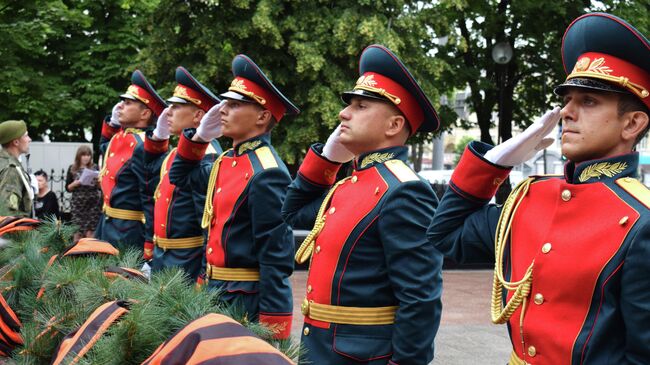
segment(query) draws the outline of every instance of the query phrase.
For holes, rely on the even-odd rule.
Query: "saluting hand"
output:
[[[153,136],[158,140],[164,140],[169,139],[170,134],[169,129],[168,120],[168,116],[169,106],[162,111],[162,112],[158,118],[155,129],[153,131]]]
[[[116,103],[112,109],[111,118],[110,116],[109,125],[112,127],[120,127],[121,125],[119,121],[119,108],[122,101]]]
[[[520,134],[511,138],[488,151],[483,157],[489,161],[495,164],[503,166],[515,166],[523,163],[534,157],[536,153],[550,146],[554,141],[553,137],[546,138],[551,132],[557,124],[560,118],[560,108],[556,106],[553,110],[549,111]]]
[[[347,149],[340,141],[340,123],[333,132],[328,138],[323,148],[322,156],[333,162],[344,163],[351,161],[354,157],[354,154]]]
[[[223,101],[218,104],[213,106],[203,117],[196,131],[195,136],[201,140],[207,142],[213,139],[218,138],[222,136],[222,132],[221,111],[226,102],[224,99]]]

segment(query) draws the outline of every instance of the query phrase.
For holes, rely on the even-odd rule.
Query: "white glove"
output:
[[[535,156],[537,152],[542,150],[551,145],[554,141],[553,137],[546,138],[557,124],[560,118],[560,108],[556,107],[542,116],[542,117],[531,125],[523,132],[494,147],[485,154],[484,158],[495,164],[503,166],[514,166],[522,164]]]
[[[147,263],[146,261],[140,270],[147,279],[150,279],[151,275],[151,268],[148,262]]]
[[[111,118],[110,116],[109,125],[112,127],[119,127],[121,126],[119,120],[119,107],[122,102],[121,100],[120,102],[116,103],[112,109]]]
[[[169,106],[162,111],[162,112],[158,118],[156,126],[153,132],[153,136],[158,140],[164,140],[169,139],[170,134],[169,129],[168,120],[168,116]]]
[[[350,161],[354,158],[354,154],[341,144],[339,139],[340,133],[340,123],[337,127],[328,138],[323,148],[322,155],[324,157],[331,161],[341,163],[345,163]]]
[[[218,138],[222,136],[221,111],[226,102],[224,99],[222,102],[218,104],[213,106],[202,118],[198,127],[195,135],[202,140],[206,142],[210,141],[213,139]]]

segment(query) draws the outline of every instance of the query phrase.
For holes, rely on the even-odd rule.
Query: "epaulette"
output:
[[[394,159],[385,162],[385,166],[391,171],[400,182],[403,182],[419,180],[418,175],[408,166],[401,160]]]
[[[263,147],[256,149],[255,152],[261,164],[263,169],[275,168],[278,167],[278,163],[274,155],[271,150],[268,146],[263,146]]]
[[[615,180],[617,184],[627,192],[648,208],[650,209],[650,190],[642,183],[638,180],[630,177],[626,177]]]

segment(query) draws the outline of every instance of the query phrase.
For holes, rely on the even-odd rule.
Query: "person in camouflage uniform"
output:
[[[31,140],[28,134],[26,125],[24,121],[11,120],[0,123],[0,145],[2,145],[2,150],[0,150],[0,216],[31,216],[34,193],[30,184],[30,178],[22,166],[18,159],[20,155],[28,152]]]

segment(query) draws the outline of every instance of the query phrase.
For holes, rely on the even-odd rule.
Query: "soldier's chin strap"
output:
[[[352,177],[346,177],[334,185],[330,190],[326,196],[319,209],[314,226],[308,235],[304,240],[296,252],[295,259],[297,263],[303,263],[311,257],[313,252],[315,241],[318,236],[324,227],[326,217],[325,212],[336,189]]]
[[[532,275],[534,260],[529,266],[521,280],[509,282],[505,280],[503,273],[503,258],[504,250],[510,236],[513,219],[520,204],[526,195],[534,178],[528,178],[517,185],[505,202],[497,225],[497,230],[495,238],[495,263],[491,307],[491,319],[493,323],[498,324],[506,323],[510,318],[516,309],[523,304],[520,321],[520,328],[522,327],[527,298],[530,292],[532,281]],[[502,292],[504,288],[509,291],[514,291],[513,295],[504,307],[502,305]]]

